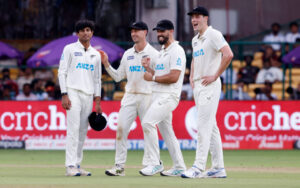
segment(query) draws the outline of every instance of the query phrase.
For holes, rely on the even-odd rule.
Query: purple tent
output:
[[[291,64],[295,66],[300,66],[300,47],[298,47],[294,49],[293,50],[283,57],[283,59],[282,59],[285,64]]]
[[[7,44],[2,42],[0,42],[0,59],[18,59],[19,61],[21,60],[23,55],[22,54],[22,53],[18,51],[18,50]]]
[[[37,67],[58,66],[59,64],[60,58],[62,54],[64,46],[66,45],[75,42],[79,39],[76,35],[71,35],[73,36],[69,36],[57,39],[52,41],[41,48],[27,61],[27,65],[31,67]],[[99,37],[93,36],[91,40],[91,45],[97,50],[102,50],[108,54],[109,60],[111,62],[115,61],[121,58],[124,52],[124,50],[118,46],[109,41]]]

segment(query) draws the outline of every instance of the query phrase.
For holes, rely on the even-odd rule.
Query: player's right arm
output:
[[[125,78],[126,73],[125,71],[124,62],[125,64],[124,54],[123,56],[120,64],[117,70],[113,68],[110,64],[108,60],[108,57],[106,53],[102,51],[100,53],[101,55],[102,63],[104,66],[109,75],[117,82],[118,82]]]
[[[194,59],[192,58],[191,66],[190,71],[190,78],[189,76],[190,83],[192,88],[194,88],[194,83],[193,79],[194,75]]]
[[[71,102],[67,94],[67,75],[69,67],[71,60],[71,54],[69,46],[66,46],[63,51],[60,61],[58,72],[58,76],[61,92],[61,93],[65,95],[62,96],[62,107],[67,110],[69,110],[71,106]]]

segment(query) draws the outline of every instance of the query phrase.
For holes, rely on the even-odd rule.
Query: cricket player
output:
[[[144,130],[145,148],[148,148],[150,157],[155,160],[155,164],[151,164],[140,170],[140,174],[146,176],[150,176],[160,172],[162,176],[180,176],[186,168],[180,148],[179,143],[174,133],[172,125],[172,112],[177,106],[179,102],[183,81],[186,64],[186,57],[183,49],[173,37],[174,30],[174,26],[172,22],[168,20],[161,20],[153,30],[157,31],[158,42],[163,45],[161,51],[160,51],[158,60],[155,65],[155,69],[148,68],[149,66],[149,58],[143,61],[144,66],[149,70],[145,73],[144,78],[145,80],[154,82],[152,90],[152,103],[145,116],[142,121],[142,125]],[[157,124],[163,138],[165,141],[173,162],[173,166],[171,169],[164,171],[164,167],[160,160],[160,156],[158,142],[158,137],[156,127]]]
[[[109,176],[124,176],[125,174],[124,170],[127,154],[127,138],[132,124],[138,115],[141,121],[142,121],[147,110],[151,103],[152,85],[152,81],[145,81],[143,77],[146,70],[142,65],[142,58],[151,58],[150,67],[154,68],[154,63],[158,57],[158,51],[154,48],[145,40],[148,32],[148,26],[143,22],[135,22],[130,27],[132,39],[134,43],[134,46],[126,51],[123,56],[120,65],[116,71],[108,61],[106,54],[102,53],[103,59],[102,63],[104,64],[105,68],[111,77],[117,82],[121,81],[122,79],[127,78],[127,83],[125,89],[125,93],[121,102],[121,107],[119,113],[116,140],[115,166],[112,168],[105,171],[105,174]],[[153,160],[148,155],[147,147],[145,149],[143,163],[144,166],[154,164]]]
[[[198,126],[196,156],[193,166],[182,174],[182,178],[196,178],[209,177],[226,178],[226,172],[224,168],[223,154],[220,133],[216,121],[216,116],[221,90],[221,82],[219,77],[225,70],[233,57],[233,54],[228,44],[221,33],[210,26],[208,26],[208,17],[209,15],[207,9],[203,7],[197,7],[187,14],[191,17],[191,22],[194,30],[199,33],[192,39],[193,55],[193,59],[191,65],[190,81],[193,88],[195,101],[197,109]],[[212,168],[205,172],[208,153],[209,149],[212,156]]]
[[[76,23],[75,29],[78,38],[77,42],[66,45],[62,54],[58,71],[58,75],[62,97],[62,107],[67,110],[67,118],[66,159],[65,163],[66,169],[66,176],[91,176],[90,172],[86,171],[80,167],[83,157],[83,146],[86,136],[88,128],[88,117],[92,110],[93,106],[93,99],[95,99],[96,104],[95,109],[98,114],[102,112],[100,104],[101,80],[101,58],[99,52],[90,45],[90,41],[93,35],[94,29],[95,27],[93,22],[88,20],[81,20]]]

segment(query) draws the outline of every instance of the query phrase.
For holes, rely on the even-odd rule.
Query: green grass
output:
[[[82,166],[91,171],[94,175],[91,177],[65,177],[64,160],[64,151],[36,151],[14,150],[0,150],[0,187],[10,188],[23,187],[69,187],[76,188],[82,187],[87,188],[92,187],[103,188],[113,188],[111,187],[125,188],[129,187],[136,188],[148,188],[152,187],[175,188],[217,187],[228,188],[263,188],[267,187],[278,188],[300,188],[300,150],[278,151],[280,150],[270,151],[244,150],[238,151],[224,151],[224,155],[228,178],[224,179],[185,179],[174,177],[162,177],[158,175],[150,177],[143,177],[137,172],[140,170],[143,151],[128,151],[128,159],[125,177],[109,177],[104,174],[105,167],[111,167],[114,162],[114,151],[84,151],[84,160]],[[188,168],[192,165],[195,155],[195,151],[183,151],[185,161]],[[164,167],[170,167],[172,163],[167,151],[161,151],[161,158],[164,162]]]

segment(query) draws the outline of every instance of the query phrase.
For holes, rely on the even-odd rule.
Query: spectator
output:
[[[39,99],[31,92],[31,85],[26,83],[26,84],[23,85],[23,90],[22,90],[23,92],[19,94],[16,98],[16,100],[21,101],[37,100]]]
[[[34,78],[32,73],[32,69],[28,67],[24,70],[25,69],[21,70],[24,73],[17,79],[17,83],[19,88],[23,88],[23,85],[26,83],[30,84],[33,80]]]
[[[245,63],[246,61],[246,66],[241,68],[239,71],[238,76],[238,82],[242,82],[246,84],[253,83],[255,83],[256,77],[259,71],[259,68],[255,66],[252,66],[253,57],[252,55],[248,55],[244,57]]]
[[[15,100],[15,92],[13,92],[10,85],[4,85],[3,88],[1,99],[2,100]]]
[[[300,84],[299,82],[297,89],[291,88],[293,87],[288,87],[287,90],[286,90],[289,95],[289,100],[300,100]]]
[[[267,59],[263,64],[263,67],[259,72],[256,79],[256,83],[259,84],[265,83],[267,81],[274,83],[278,81],[282,81],[283,75],[282,76],[282,72],[279,68],[275,67],[272,67],[271,64],[270,60]]]
[[[54,77],[54,74],[52,70],[50,69],[45,68],[41,68],[41,69],[36,70],[34,76],[35,79],[40,79],[45,82],[48,81],[52,81]]]
[[[185,95],[185,94],[183,94],[183,91],[186,92],[186,97],[185,101],[186,100],[192,100],[193,98],[193,90],[190,84],[189,79],[189,74],[185,74],[184,77],[182,89],[181,95],[182,94]]]
[[[299,27],[298,23],[296,22],[292,22],[291,24],[290,22],[289,29],[290,27],[290,32],[286,34],[285,39],[286,42],[289,43],[295,43],[297,38],[300,38]]]
[[[37,100],[44,100],[48,98],[48,94],[44,91],[43,86],[43,81],[40,79],[34,79],[31,84],[32,92],[35,96],[36,94]]]
[[[188,95],[187,91],[183,90],[181,91],[180,100],[188,100]]]
[[[55,87],[55,86],[54,82],[50,81],[47,81],[47,82],[45,86],[45,90],[47,94],[48,95],[43,95],[45,96],[44,100],[56,100]]]
[[[265,83],[265,87],[263,88],[257,88],[254,90],[255,94],[255,98],[253,99],[260,100],[277,100],[277,96],[276,95],[272,93],[272,83],[267,81]]]
[[[280,65],[282,64],[280,59],[282,58],[276,55],[278,54],[273,50],[274,49],[270,46],[266,46],[264,51],[263,58],[261,59],[265,60],[263,61],[270,60],[271,64],[271,66],[278,67],[282,66]]]
[[[103,87],[101,89],[101,100],[108,101],[113,100],[111,98],[107,96],[105,91]]]
[[[237,74],[235,70],[230,68],[228,68],[222,73],[221,78],[223,79],[223,83],[228,84],[226,83],[230,83],[235,84],[237,80]]]
[[[4,68],[2,71],[2,80],[0,80],[0,89],[1,87],[1,86],[8,85],[10,86],[11,90],[11,92],[10,90],[12,96],[16,96],[19,92],[18,90],[18,86],[15,81],[11,80],[10,75],[10,70],[8,68]]]
[[[237,84],[237,89],[233,90],[232,91],[232,99],[235,100],[251,100],[251,98],[246,91],[245,93],[244,90],[244,83],[241,81],[240,80]]]
[[[271,26],[272,33],[268,35],[265,36],[263,40],[263,42],[285,42],[285,38],[284,37],[280,32],[281,26],[277,23],[273,23]],[[273,49],[273,50],[277,51],[280,50],[281,46],[280,44],[273,44],[271,45]]]

